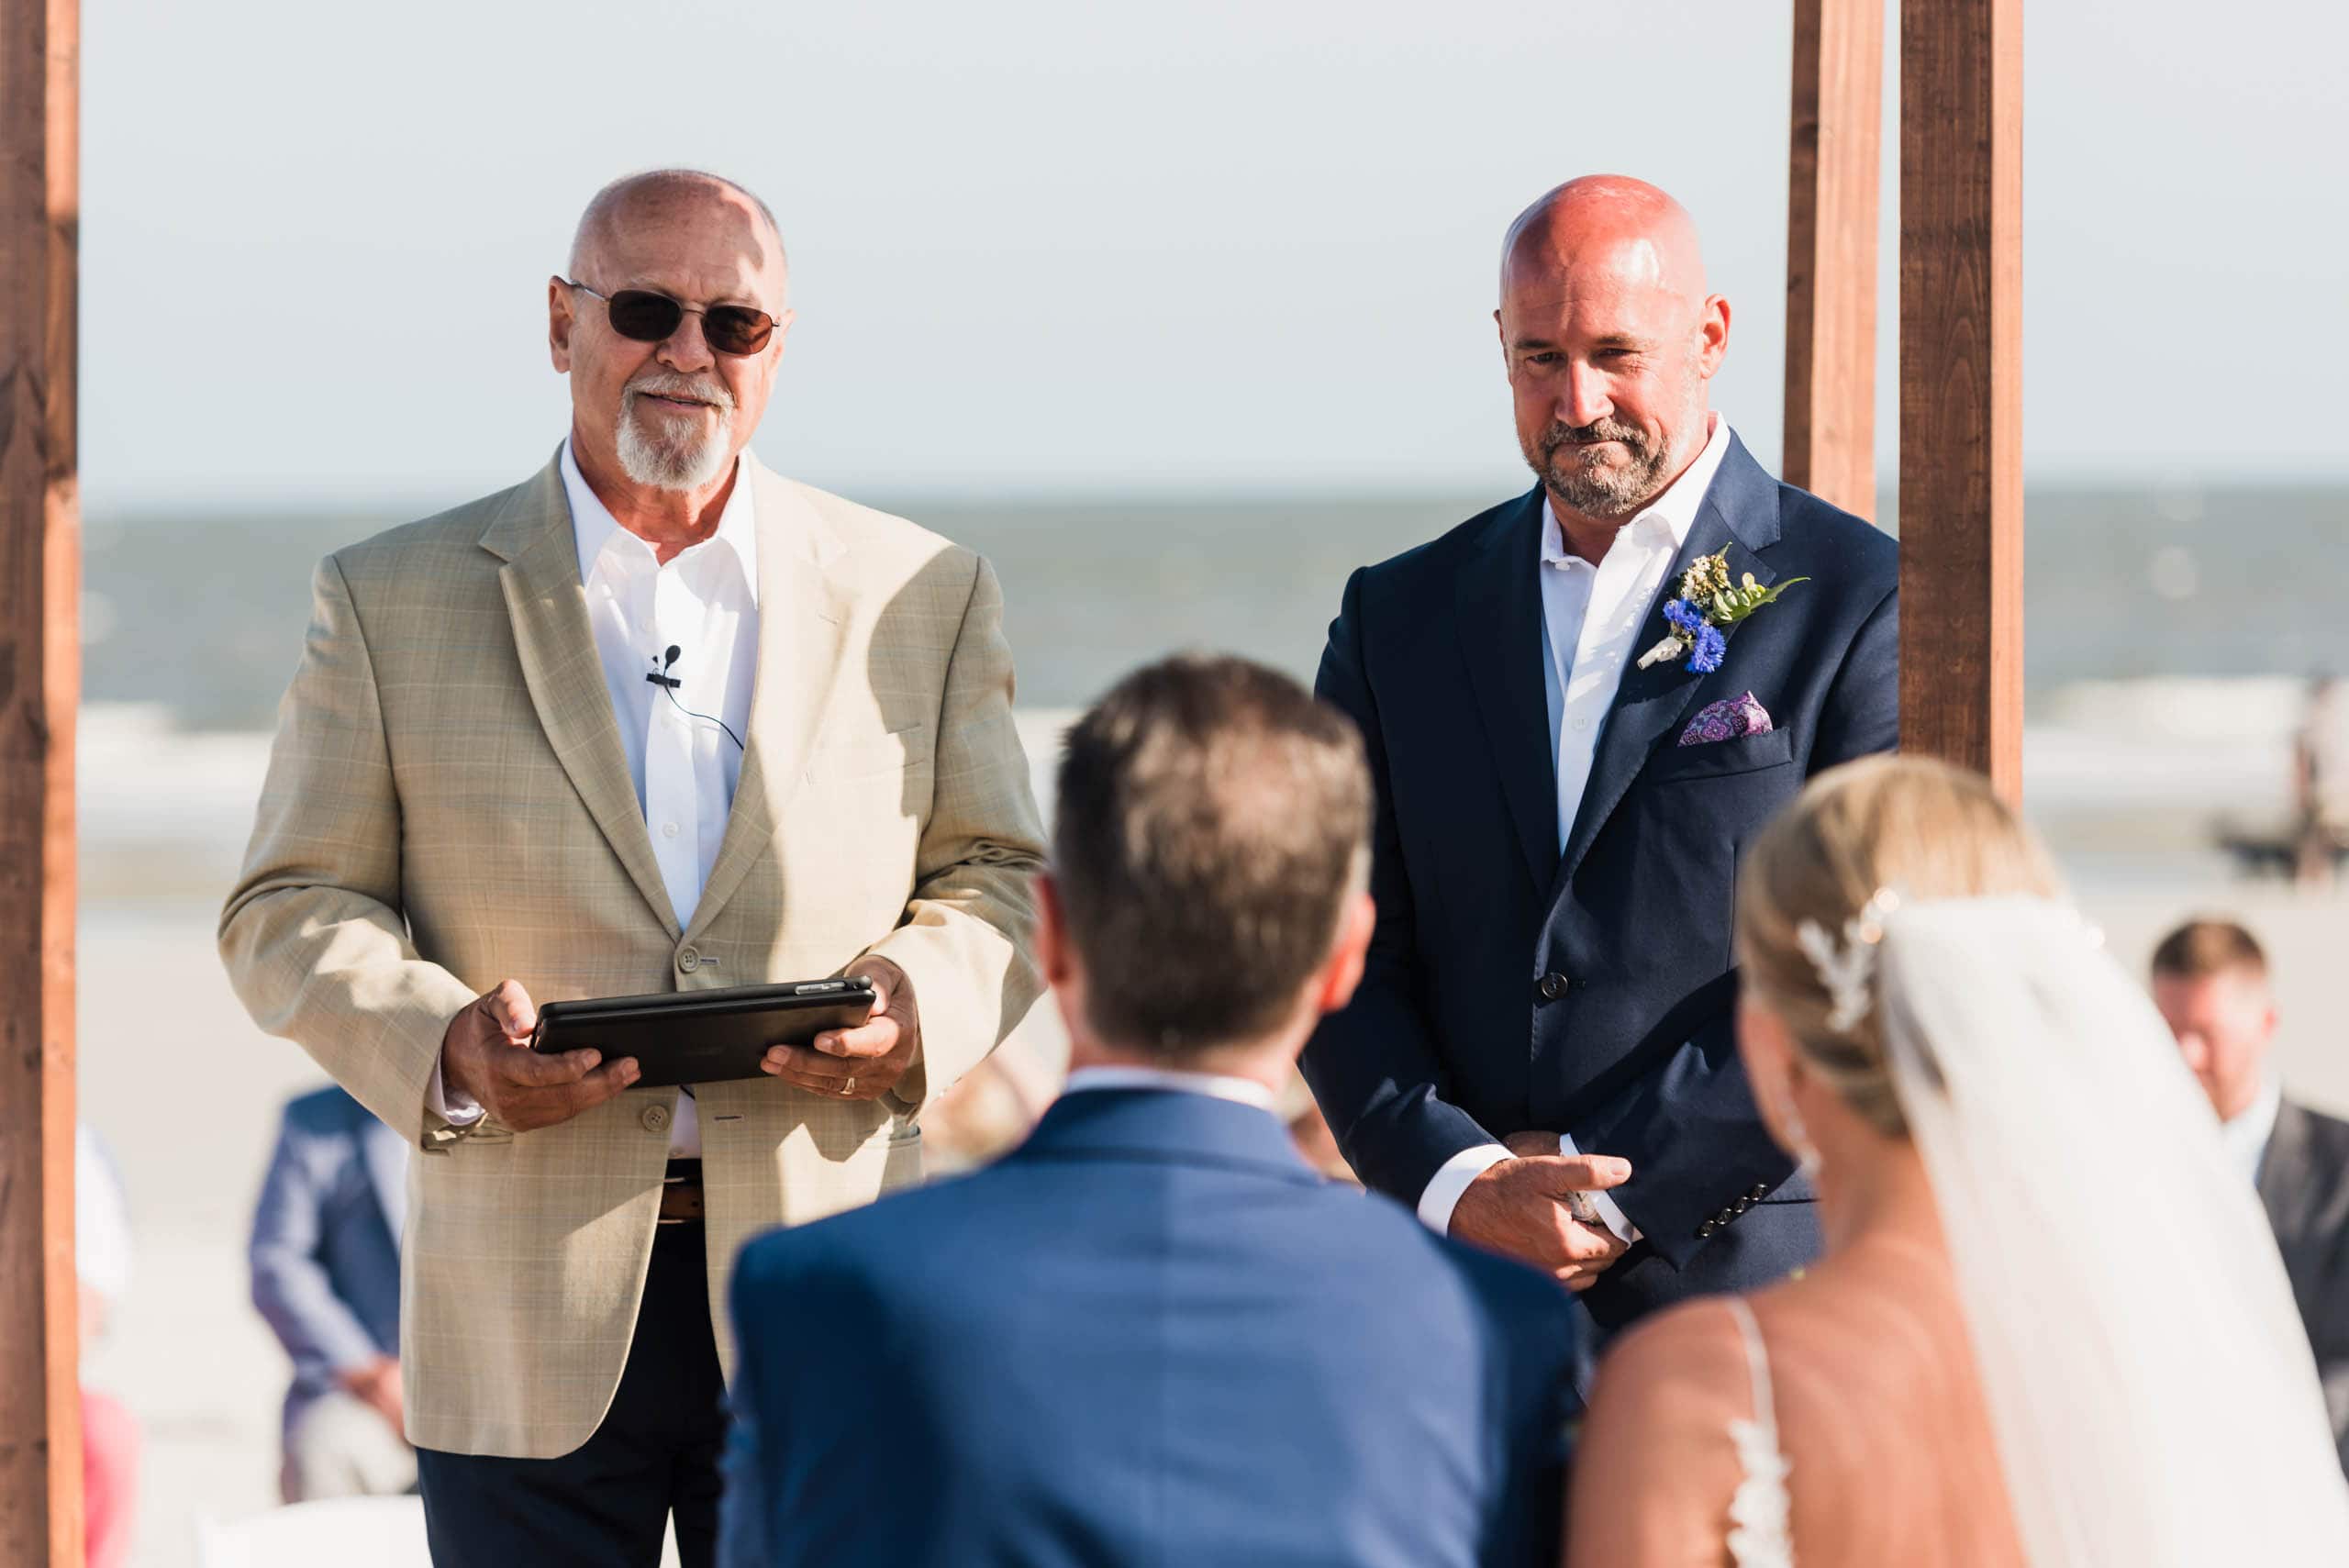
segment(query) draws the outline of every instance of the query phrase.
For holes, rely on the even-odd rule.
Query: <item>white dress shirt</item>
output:
[[[2240,1170],[2246,1181],[2255,1184],[2279,1114],[2281,1100],[2280,1080],[2271,1075],[2265,1078],[2258,1095],[2249,1106],[2221,1124],[2221,1140],[2229,1160]]]
[[[1072,1073],[1063,1086],[1063,1095],[1089,1091],[1141,1089],[1191,1093],[1249,1105],[1271,1113],[1275,1104],[1273,1089],[1253,1080],[1235,1076],[1172,1069],[1119,1065],[1081,1068]]]
[[[1571,552],[1553,506],[1545,502],[1540,581],[1544,634],[1543,680],[1557,785],[1557,838],[1563,854],[1588,782],[1598,742],[1625,672],[1643,650],[1634,646],[1726,453],[1731,430],[1715,413],[1705,448],[1677,480],[1620,528],[1600,562],[1596,565]],[[1463,1151],[1440,1166],[1424,1189],[1416,1210],[1424,1223],[1439,1232],[1446,1232],[1458,1200],[1478,1174],[1511,1156],[1504,1146],[1494,1142]],[[1601,1219],[1623,1241],[1636,1240],[1639,1233],[1608,1193],[1586,1195]],[[1562,1154],[1579,1153],[1571,1137],[1560,1134]]]
[[[755,671],[760,623],[756,525],[751,485],[736,483],[712,535],[662,563],[649,542],[622,528],[584,480],[566,441],[560,461],[590,622],[629,770],[669,900],[681,929],[689,927],[723,838],[741,766]],[[695,1103],[689,1089],[679,1096],[669,1145],[672,1158],[697,1158],[701,1148]],[[465,1095],[449,1095],[437,1070],[429,1096],[433,1109],[456,1126],[479,1118],[483,1108]],[[645,679],[658,671],[681,683],[666,689]],[[752,976],[720,976],[730,984],[751,983]]]

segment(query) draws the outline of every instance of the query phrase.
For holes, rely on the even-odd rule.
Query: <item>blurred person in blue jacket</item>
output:
[[[295,1374],[284,1406],[282,1490],[286,1501],[404,1493],[417,1485],[417,1459],[405,1435],[398,1345],[401,1230],[405,1216],[407,1151],[401,1139],[340,1087],[329,1086],[289,1102],[256,1208],[249,1252],[252,1300],[291,1357]]]

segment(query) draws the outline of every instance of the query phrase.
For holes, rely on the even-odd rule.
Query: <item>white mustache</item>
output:
[[[637,397],[647,395],[704,403],[729,415],[734,409],[734,400],[722,384],[712,381],[707,382],[675,373],[662,373],[640,377],[627,384],[623,390],[624,401],[632,404]]]

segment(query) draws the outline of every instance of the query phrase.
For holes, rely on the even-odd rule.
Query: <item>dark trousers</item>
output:
[[[714,1562],[726,1419],[706,1280],[704,1227],[696,1222],[659,1226],[633,1340],[613,1403],[593,1437],[574,1451],[551,1460],[467,1455],[421,1450],[417,1453],[430,1552],[435,1568],[533,1568],[540,1563],[567,1568],[657,1568],[665,1526],[672,1513],[683,1568],[707,1568]]]

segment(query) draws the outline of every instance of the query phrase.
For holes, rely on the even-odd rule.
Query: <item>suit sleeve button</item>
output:
[[[1740,1197],[1731,1207],[1734,1213],[1742,1215],[1748,1211],[1753,1206],[1753,1200],[1746,1197]]]
[[[1748,1191],[1747,1196],[1753,1201],[1759,1202],[1768,1195],[1769,1187],[1767,1184],[1757,1184]]]
[[[1698,1226],[1697,1232],[1698,1238],[1701,1240],[1710,1238],[1719,1228],[1716,1221],[1709,1219]]]

